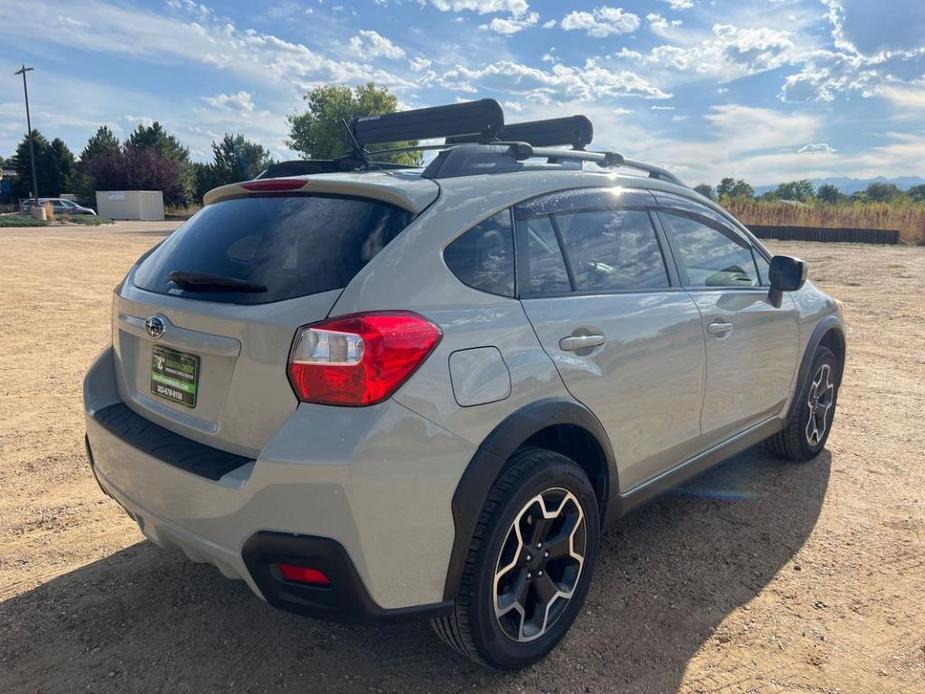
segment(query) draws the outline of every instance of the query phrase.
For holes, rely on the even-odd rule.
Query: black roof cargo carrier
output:
[[[379,143],[391,143],[414,140],[470,135],[484,141],[495,139],[505,126],[502,106],[494,99],[483,100],[357,118],[349,125],[356,143],[361,146]]]
[[[279,162],[269,167],[257,177],[268,178],[341,172],[384,171],[421,167],[381,160],[398,153],[436,151],[437,155],[418,173],[422,178],[438,179],[472,175],[526,171],[575,170],[592,163],[606,169],[625,167],[645,172],[649,177],[683,186],[683,182],[664,168],[624,157],[616,152],[586,150],[593,138],[593,125],[585,115],[579,115],[505,125],[502,106],[493,98],[387,114],[359,117],[350,122],[344,120],[346,155],[334,159]],[[444,140],[439,143],[420,143],[419,140]],[[373,144],[381,146],[372,150],[366,146]]]
[[[590,144],[593,138],[593,124],[584,114],[575,116],[510,124],[506,124],[497,138],[507,142],[525,142],[537,147],[547,147],[567,145],[579,150]],[[446,144],[474,143],[480,141],[475,137],[466,135],[447,137]]]

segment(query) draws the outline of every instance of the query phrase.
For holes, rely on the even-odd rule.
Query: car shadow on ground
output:
[[[786,464],[771,458],[760,446],[744,453],[627,518],[603,536],[598,568],[586,607],[567,639],[547,660],[519,674],[484,672],[450,653],[424,623],[368,628],[327,624],[273,610],[252,595],[242,582],[225,580],[212,567],[197,565],[143,542],[0,603],[0,691],[223,691],[227,690],[358,691],[366,692],[537,689],[548,691],[675,691],[690,659],[728,613],[753,599],[793,557],[813,530],[825,495],[831,466],[828,452],[809,464]]]

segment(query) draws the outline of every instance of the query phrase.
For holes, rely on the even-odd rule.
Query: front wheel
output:
[[[599,536],[598,504],[594,491],[584,471],[570,458],[544,449],[530,448],[516,453],[507,469],[491,489],[474,532],[453,614],[433,621],[434,630],[451,647],[479,664],[502,670],[521,669],[543,658],[564,636],[581,609],[590,584]]]
[[[839,384],[839,366],[837,356],[825,346],[819,346],[815,354],[806,379],[801,385],[799,392],[783,429],[767,441],[771,451],[781,457],[796,461],[810,460],[821,452],[828,438],[834,420]]]

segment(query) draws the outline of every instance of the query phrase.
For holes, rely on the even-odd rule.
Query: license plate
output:
[[[156,345],[152,347],[151,390],[153,394],[193,409],[196,405],[198,388],[198,379],[200,358],[195,355]]]

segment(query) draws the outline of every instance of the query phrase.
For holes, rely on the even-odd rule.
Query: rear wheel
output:
[[[433,621],[434,629],[446,643],[467,657],[483,665],[502,670],[520,669],[542,659],[563,637],[580,611],[589,587],[599,536],[598,504],[592,486],[582,469],[570,458],[542,449],[531,448],[518,452],[490,492],[473,536],[453,614]]]
[[[839,385],[839,366],[837,356],[825,346],[820,346],[815,353],[812,364],[803,383],[783,429],[768,440],[769,449],[778,456],[797,461],[805,461],[814,458],[824,447],[833,424]]]

